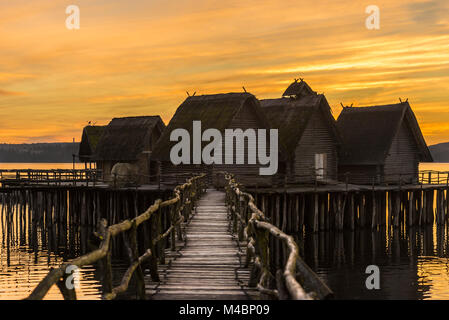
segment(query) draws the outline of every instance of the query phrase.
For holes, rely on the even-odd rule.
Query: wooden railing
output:
[[[51,169],[47,170],[39,169],[0,169],[0,182],[3,184],[9,184],[13,185],[20,184],[68,184],[85,183],[87,184],[92,183],[94,184],[101,179],[101,171],[96,169]]]
[[[251,187],[283,187],[316,186],[330,184],[346,184],[347,187],[350,184],[358,185],[394,186],[428,184],[441,185],[449,185],[449,171],[423,170],[418,171],[383,174],[370,174],[366,172],[355,173],[351,172],[339,172],[338,174],[326,171],[324,175],[320,175],[312,173],[308,174],[283,174],[279,173],[271,179],[267,176],[258,180],[250,173],[239,173],[235,175],[239,178],[246,181],[245,185],[249,183]],[[216,173],[215,181],[220,181],[221,173]],[[314,171],[314,168],[309,168],[310,173]]]
[[[69,289],[66,282],[74,266],[77,268],[99,262],[103,265],[103,298],[108,299],[115,299],[117,295],[126,291],[132,276],[136,275],[136,289],[139,299],[145,299],[145,288],[143,271],[141,265],[150,258],[149,267],[152,280],[159,281],[157,266],[158,261],[164,261],[165,247],[161,245],[164,239],[169,239],[171,250],[176,250],[176,239],[183,240],[181,224],[189,218],[195,203],[205,190],[206,184],[206,175],[202,174],[188,179],[186,183],[175,188],[173,198],[165,201],[158,199],[143,213],[131,220],[127,219],[117,224],[108,226],[105,219],[101,219],[99,229],[95,234],[100,242],[98,249],[87,254],[66,262],[59,267],[51,270],[26,299],[31,300],[39,300],[43,299],[51,287],[56,284],[65,299],[70,300],[76,299],[75,289]],[[112,286],[112,276],[111,255],[112,239],[120,234],[124,234],[126,250],[130,261],[130,265],[123,277],[120,285],[114,288]],[[150,221],[151,240],[143,255],[138,256],[137,233],[137,227],[146,221]],[[162,230],[162,208],[170,208],[164,212],[169,212],[170,225],[166,230]]]
[[[447,171],[424,170],[423,170],[419,172],[419,181],[424,184],[440,184],[449,185],[449,172]]]
[[[334,294],[305,263],[300,257],[298,247],[292,236],[285,233],[275,226],[268,222],[263,212],[257,208],[252,195],[242,191],[232,175],[224,173],[227,183],[225,187],[226,191],[226,201],[232,222],[232,228],[234,233],[238,234],[239,241],[246,241],[247,247],[246,267],[253,263],[249,286],[257,288],[262,295],[278,299],[308,300],[313,299],[325,299],[330,297]],[[274,270],[275,266],[270,265],[270,236],[283,242],[288,250],[288,256],[283,269]]]

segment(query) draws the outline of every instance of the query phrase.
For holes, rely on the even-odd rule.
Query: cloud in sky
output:
[[[318,92],[324,92],[337,116],[340,110],[339,104],[369,105],[395,102],[400,98],[409,98],[429,144],[449,140],[449,113],[442,112],[448,105],[447,89],[449,82],[449,40],[448,5],[444,0],[380,0],[375,2],[381,9],[381,30],[372,31],[365,29],[365,7],[370,4],[357,1],[253,0],[195,0],[77,1],[81,11],[81,30],[70,31],[65,28],[65,7],[71,3],[60,0],[18,0],[0,3],[0,115],[3,125],[0,129],[0,139],[9,142],[35,141],[41,137],[50,137],[57,142],[81,138],[81,128],[90,120],[104,125],[114,116],[160,114],[166,123],[186,96],[186,91],[202,94],[243,90],[242,86],[260,98],[278,97],[293,78],[302,77]]]
[[[417,23],[433,24],[437,24],[442,23],[445,18],[447,24],[447,17],[449,6],[448,2],[445,0],[426,0],[428,1],[411,2],[408,6],[412,16],[413,20]]]
[[[12,96],[23,95],[23,93],[21,92],[8,91],[6,90],[0,89],[0,96]]]

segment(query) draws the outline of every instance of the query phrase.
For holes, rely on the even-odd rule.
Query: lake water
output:
[[[14,231],[8,240],[6,229],[3,219],[0,228],[0,300],[13,299],[22,299],[28,296],[36,286],[47,274],[51,267],[57,267],[63,262],[80,255],[81,249],[81,244],[88,242],[80,236],[91,234],[92,230],[80,229],[82,228],[62,230],[48,230],[38,227],[32,232],[27,228],[21,232]],[[95,266],[85,266],[79,272],[80,286],[77,290],[77,298],[87,300],[92,299],[96,300],[101,299],[102,289],[100,279],[100,274]],[[0,163],[0,169],[73,169],[73,163]],[[128,266],[119,260],[113,260],[114,285],[116,285]],[[44,299],[55,300],[63,298],[58,288],[53,286]],[[76,163],[76,169],[84,169],[84,164]],[[18,225],[16,218],[13,225]]]
[[[322,232],[314,234],[306,234],[301,244],[301,250],[306,261],[334,291],[337,299],[449,299],[449,227],[428,226],[428,227],[405,229],[392,232],[363,230],[352,232]],[[82,251],[83,236],[90,234],[92,230],[79,229],[57,231],[37,229],[30,233],[28,229],[15,234],[15,238],[7,241],[4,226],[0,225],[0,299],[24,299],[48,272],[50,268],[59,266],[62,262],[79,255]],[[80,270],[80,287],[77,291],[78,299],[101,299],[102,292],[100,274],[95,266],[87,266]],[[56,164],[9,164],[0,164],[0,169],[52,169],[56,168],[71,169],[72,163]],[[367,290],[365,284],[366,277],[365,270],[368,265],[377,265],[380,270],[380,290]],[[119,260],[113,260],[114,281],[116,285],[128,265]],[[420,170],[430,170],[449,171],[449,164],[435,164],[421,164]],[[62,299],[61,293],[54,285],[47,295],[45,299]],[[77,168],[83,168],[83,164],[77,164]]]
[[[308,264],[329,286],[334,291],[336,299],[449,299],[449,226],[437,226],[431,226],[407,228],[390,232],[365,230],[337,232],[323,232],[305,235],[302,251]],[[365,272],[368,265],[375,265],[379,267],[380,275],[380,290],[367,290],[365,283],[368,276]],[[421,170],[449,171],[449,163],[428,163],[419,165]]]

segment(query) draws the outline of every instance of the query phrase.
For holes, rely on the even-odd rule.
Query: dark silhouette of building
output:
[[[415,116],[408,102],[403,102],[396,104],[367,107],[344,107],[337,121],[337,128],[343,140],[343,146],[339,162],[340,179],[359,184],[385,183],[389,184],[404,183],[416,183],[418,179],[419,162],[433,162],[432,157],[423,136]]]
[[[262,109],[266,115],[272,127],[279,129],[279,139],[286,152],[286,183],[309,183],[317,181],[337,180],[338,148],[340,141],[329,105],[324,95],[315,93],[304,80],[299,82],[295,80],[284,93],[282,98],[261,100]]]
[[[187,130],[193,138],[193,121],[201,121],[201,131],[211,128],[219,130],[224,141],[224,129],[231,129],[269,129],[270,127],[257,99],[251,93],[229,93],[225,94],[217,94],[188,97],[178,108],[154,150],[154,156],[161,161],[161,182],[168,185],[179,183],[185,176],[204,172],[214,179],[214,183],[223,184],[222,177],[219,173],[225,171],[235,174],[238,180],[246,185],[265,184],[270,185],[274,176],[261,176],[259,172],[260,164],[248,164],[248,152],[253,152],[257,154],[257,150],[252,150],[245,138],[244,159],[245,164],[224,164],[225,146],[223,141],[222,148],[222,164],[204,164],[202,160],[200,164],[184,164],[174,165],[170,159],[170,150],[178,142],[170,140],[170,135],[173,130],[180,128]],[[235,142],[233,148],[233,155],[235,160],[237,151]],[[203,147],[210,142],[202,142]],[[269,135],[267,131],[267,140],[269,140]]]
[[[138,169],[138,174],[141,176],[140,183],[148,183],[156,181],[157,172],[158,172],[157,162],[152,161],[151,157],[152,151],[157,141],[166,127],[160,116],[138,116],[134,117],[114,118],[104,129],[95,151],[94,158],[97,163],[98,168],[103,170],[103,180],[110,180],[110,175],[112,167],[117,163],[128,163],[136,165]]]
[[[85,163],[85,167],[89,166],[91,169],[92,164],[97,165],[93,158],[93,155],[96,149],[96,147],[105,127],[106,126],[97,126],[89,125],[83,128],[82,138],[79,147],[78,156],[80,161]]]

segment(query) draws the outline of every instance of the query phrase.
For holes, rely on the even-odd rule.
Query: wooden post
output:
[[[446,183],[446,189],[444,191],[444,219],[446,222],[449,216],[449,189]],[[449,180],[449,173],[447,173],[447,177]]]
[[[371,228],[372,230],[377,229],[377,203],[376,194],[373,188],[372,195],[372,205]]]
[[[137,241],[137,228],[135,222],[134,222],[132,227],[129,232],[128,236],[130,251],[129,259],[131,264],[139,260]],[[134,276],[136,280],[136,292],[139,299],[144,300],[146,299],[145,289],[144,274],[140,264],[134,272]]]
[[[319,227],[318,225],[319,221],[319,198],[318,193],[315,192],[314,195],[314,207],[313,224],[313,232],[317,232]]]
[[[427,199],[429,202],[427,206],[428,212],[427,221],[428,222],[426,223],[433,224],[434,220],[434,207],[433,209],[434,201],[434,190],[430,190],[428,191],[429,195],[427,198]]]
[[[394,198],[395,203],[394,208],[394,227],[399,227],[400,220],[401,204],[400,192],[395,192],[394,195],[395,200]]]
[[[381,226],[385,226],[387,217],[386,218],[387,204],[386,196],[387,196],[386,192],[382,191],[380,193],[380,200],[379,204],[380,214],[380,224]]]
[[[150,219],[150,249],[152,253],[152,254],[149,260],[149,266],[150,274],[152,281],[158,282],[160,281],[158,273],[157,260],[157,253],[156,246],[154,243],[154,241],[157,236],[158,227],[157,224],[157,218],[153,215]]]
[[[81,215],[80,219],[81,221],[81,225],[83,226],[87,225],[87,221],[86,212],[87,212],[86,193],[85,191],[81,191],[82,193],[81,198],[82,196],[81,203]]]
[[[363,228],[366,226],[366,218],[365,211],[366,213],[365,206],[365,197],[364,193],[360,193],[359,198],[358,204],[359,210],[359,226]]]
[[[352,193],[348,193],[349,201],[348,206],[346,206],[346,210],[344,222],[345,227],[349,228],[350,230],[354,230],[354,194]]]
[[[325,201],[326,197],[324,197],[328,194],[323,194],[319,196],[319,230],[321,231],[325,230]]]
[[[103,289],[104,295],[108,294],[112,292],[112,276],[111,255],[111,247],[110,245],[108,252],[105,257],[101,260],[103,272]],[[107,223],[108,222],[104,219],[100,222],[99,234],[104,237],[106,233]]]
[[[289,222],[287,218],[287,194],[285,189],[284,193],[283,198],[282,219],[281,230],[285,232],[287,231],[287,227]]]
[[[408,225],[411,226],[414,224],[415,216],[415,206],[414,197],[414,193],[415,192],[411,191],[409,193],[409,202],[408,219]]]
[[[419,226],[426,224],[426,219],[425,215],[426,211],[426,193],[425,191],[421,191],[420,194],[419,203],[420,201],[419,212]]]
[[[301,204],[299,222],[301,232],[302,231],[304,227],[305,219],[305,204],[306,198],[303,193],[300,197],[301,200]]]
[[[175,225],[178,219],[177,215],[176,214],[176,204],[171,206],[170,205],[170,210],[171,224],[173,227],[173,229],[170,235],[170,240],[171,250],[174,251],[176,250],[176,230]]]
[[[297,233],[298,232],[301,230],[302,232],[302,229],[300,229],[300,200],[299,202],[300,196],[298,195],[294,195],[294,210],[292,205],[293,213],[293,232]]]

